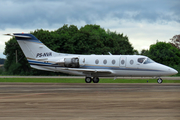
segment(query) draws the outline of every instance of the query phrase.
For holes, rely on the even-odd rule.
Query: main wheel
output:
[[[91,83],[92,79],[91,77],[86,77],[85,80],[86,83]]]
[[[99,78],[97,77],[93,77],[93,81],[94,83],[98,83],[99,82]]]
[[[158,78],[157,81],[160,85],[163,81],[161,78]]]

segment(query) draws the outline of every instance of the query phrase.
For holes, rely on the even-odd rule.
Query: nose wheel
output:
[[[157,81],[160,85],[163,81],[161,78],[158,78]]]
[[[98,83],[99,82],[99,78],[97,77],[93,77],[93,79],[90,77],[86,77],[85,80],[86,83],[91,83],[93,80],[93,83]]]

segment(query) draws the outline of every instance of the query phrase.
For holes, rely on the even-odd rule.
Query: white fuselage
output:
[[[29,61],[29,62],[33,68],[44,70],[57,72],[61,72],[71,74],[79,75],[97,77],[95,76],[101,77],[128,76],[139,76],[143,77],[147,76],[158,77],[168,75],[172,75],[178,72],[172,68],[169,67],[155,62],[145,64],[143,63],[138,62],[138,59],[141,58],[147,59],[147,57],[146,56],[134,55],[68,55],[67,53],[67,56],[56,57],[52,57],[48,58],[47,63],[45,62],[41,62],[39,61],[38,63],[32,60]],[[63,63],[65,58],[78,58],[79,62],[79,67],[77,68],[68,69],[68,68],[63,66],[59,66],[59,64],[53,64],[52,61],[54,61],[54,63]],[[93,72],[83,71],[84,70],[91,70],[98,71],[102,71],[102,72]],[[109,73],[104,72],[103,71],[107,70],[111,72]],[[77,69],[83,69],[80,71]]]

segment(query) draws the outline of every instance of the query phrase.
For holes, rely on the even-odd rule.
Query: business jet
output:
[[[174,69],[156,62],[145,56],[139,55],[112,55],[110,52],[109,55],[93,55],[95,54],[89,55],[70,54],[62,53],[58,53],[51,50],[46,46],[39,40],[34,36],[32,34],[18,33],[14,33],[13,35],[9,34],[5,34],[15,37],[22,50],[26,57],[31,67],[36,69],[48,71],[67,73],[70,74],[86,76],[85,78],[85,82],[90,84],[93,80],[94,84],[99,82],[99,77],[150,77],[154,77],[158,78],[156,82],[161,83],[164,81],[159,77],[163,76],[167,76],[177,74],[178,72]]]

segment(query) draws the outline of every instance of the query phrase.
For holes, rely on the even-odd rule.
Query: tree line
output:
[[[41,29],[29,32],[38,38],[43,43],[48,47],[54,51],[63,53],[80,54],[102,54],[106,55],[109,51],[114,55],[129,55],[138,54],[138,51],[134,49],[129,40],[127,36],[119,33],[113,32],[109,30],[106,30],[98,25],[86,25],[78,29],[76,25],[69,25],[65,24],[60,28],[54,31],[50,31]],[[6,60],[4,65],[5,71],[1,74],[16,75],[62,75],[62,73],[57,73],[46,71],[37,70],[30,67],[24,55],[15,38],[11,38],[10,40],[5,43],[6,46],[3,54],[6,55]],[[156,44],[150,46],[149,50],[141,50],[142,55],[145,55],[160,63],[172,66],[173,67],[178,68],[180,61],[180,50],[175,46],[170,43],[161,42],[157,42]],[[16,63],[16,52],[17,51],[18,60]]]
[[[4,64],[5,60],[4,58],[0,58],[0,64]]]

